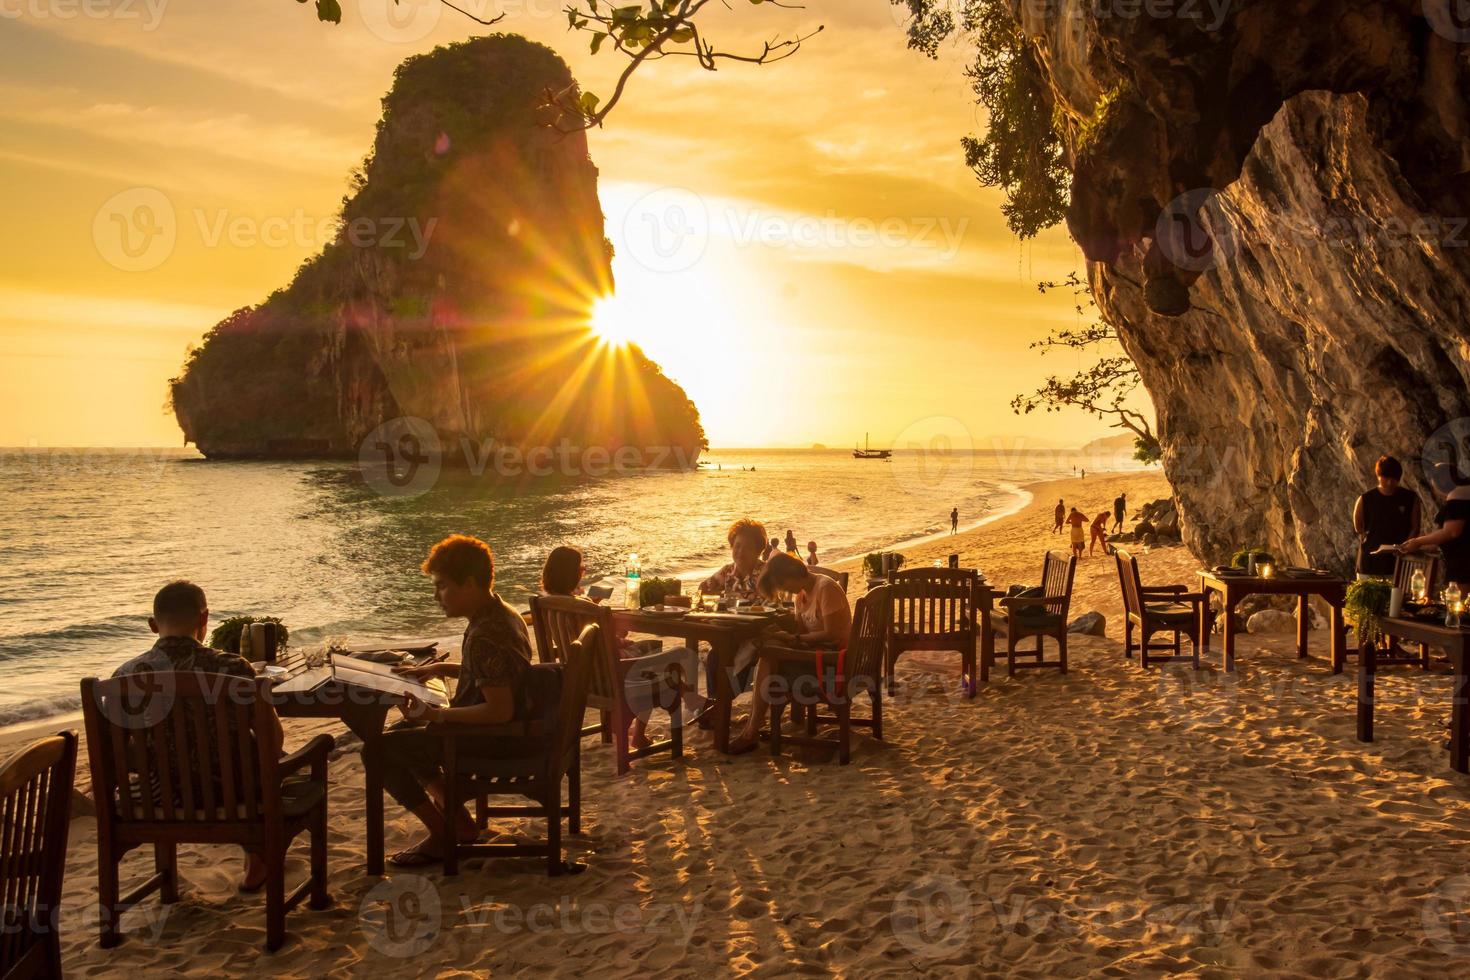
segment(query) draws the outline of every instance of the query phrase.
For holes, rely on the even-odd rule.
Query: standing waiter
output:
[[[1360,496],[1355,506],[1353,521],[1360,540],[1357,568],[1359,574],[1392,577],[1397,557],[1393,553],[1373,554],[1381,545],[1398,545],[1418,534],[1421,523],[1421,503],[1417,494],[1401,486],[1403,473],[1402,464],[1394,457],[1385,455],[1378,460],[1375,466],[1378,485]]]

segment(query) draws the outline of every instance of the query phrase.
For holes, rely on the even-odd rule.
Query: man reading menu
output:
[[[489,546],[476,538],[455,535],[436,544],[421,567],[432,578],[436,600],[447,616],[467,619],[460,663],[443,662],[402,670],[403,675],[426,682],[436,677],[455,678],[456,684],[449,707],[434,707],[408,694],[401,709],[408,725],[385,734],[382,745],[383,780],[386,791],[424,824],[428,836],[390,860],[397,867],[419,867],[441,862],[451,832],[467,843],[477,838],[476,828],[466,809],[450,815],[444,811],[443,739],[416,726],[430,724],[498,725],[514,721],[533,653],[526,627],[520,615],[494,592],[493,556]],[[489,745],[485,754],[495,754]]]

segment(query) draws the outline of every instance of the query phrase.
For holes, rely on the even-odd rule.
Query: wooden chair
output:
[[[848,591],[850,582],[850,573],[845,571],[840,572],[820,566],[810,566],[810,571],[816,574],[822,575],[837,582],[845,594]]]
[[[1007,641],[1007,673],[1012,677],[1018,668],[1058,668],[1064,675],[1067,671],[1068,619],[1077,559],[1075,555],[1064,558],[1049,551],[1045,556],[1042,576],[1041,595],[1033,597],[1014,595],[1003,597],[998,601],[1003,611],[992,615],[992,634],[1005,634]],[[1047,637],[1055,639],[1059,648],[1058,659],[1050,662],[1044,659],[1044,642]],[[1037,638],[1035,651],[1020,651],[1016,649],[1018,642],[1031,637]],[[1017,662],[1022,657],[1029,658],[1030,662]]]
[[[885,640],[889,636],[888,619],[890,604],[887,586],[878,586],[857,601],[848,648],[844,651],[823,651],[820,660],[822,671],[817,673],[818,654],[812,650],[768,650],[762,656],[774,658],[774,674],[786,681],[785,690],[777,690],[771,700],[772,715],[770,739],[772,755],[779,755],[783,741],[819,746],[837,745],[840,765],[849,765],[852,726],[868,727],[876,740],[883,741],[882,707]],[[782,733],[782,718],[787,704],[804,698],[811,691],[817,700],[806,704],[806,736],[789,736]],[[863,693],[871,699],[871,716],[866,719],[851,717],[852,702]],[[837,724],[837,738],[816,738],[818,723]],[[818,703],[834,711],[830,716],[819,715]]]
[[[543,662],[563,662],[566,650],[587,625],[598,625],[586,704],[601,714],[600,723],[582,728],[582,736],[601,734],[603,742],[614,744],[618,775],[629,773],[631,761],[669,750],[675,759],[683,758],[682,690],[663,670],[660,654],[623,658],[618,651],[612,609],[577,597],[539,596],[531,598],[531,609],[538,651]],[[669,714],[672,737],[638,750],[629,749],[629,729],[637,710],[650,711],[657,706]],[[697,678],[682,679],[691,689],[697,682]]]
[[[1392,585],[1402,590],[1407,598],[1410,593],[1410,584],[1416,571],[1423,571],[1430,596],[1436,595],[1441,567],[1441,554],[1437,551],[1398,555]],[[1431,650],[1428,644],[1419,644],[1417,654],[1405,649],[1396,638],[1389,637],[1384,649],[1377,651],[1375,658],[1376,666],[1409,665],[1419,666],[1422,670],[1429,670],[1431,665]]]
[[[961,653],[963,682],[969,697],[974,698],[977,688],[976,665],[976,643],[978,636],[975,596],[979,581],[977,572],[972,569],[920,568],[890,573],[889,577],[890,629],[885,669],[890,695],[894,690],[894,672],[899,655],[912,650],[954,650]]]
[[[1116,549],[1114,554],[1120,579],[1125,610],[1125,653],[1130,659],[1135,648],[1134,629],[1141,635],[1137,645],[1141,666],[1146,669],[1157,664],[1181,662],[1191,662],[1196,670],[1200,668],[1200,611],[1207,598],[1202,592],[1189,593],[1183,585],[1144,587],[1141,581],[1137,560],[1123,549]],[[1155,633],[1172,633],[1172,643],[1156,644],[1152,640]],[[1192,656],[1182,655],[1182,639],[1186,635],[1192,640]],[[1168,656],[1152,656],[1156,650],[1170,651]]]
[[[457,844],[445,849],[444,874],[456,876],[460,859],[481,856],[545,856],[550,877],[583,870],[562,860],[561,821],[566,816],[570,835],[580,834],[580,744],[589,686],[603,639],[598,625],[589,625],[562,650],[562,663],[533,665],[527,680],[533,707],[532,715],[524,721],[498,726],[434,725],[427,730],[443,736],[446,813],[456,814],[466,796],[477,800],[478,821],[483,827],[490,817],[542,818],[547,822],[544,843]],[[529,799],[533,805],[487,806],[488,798],[508,796]],[[568,804],[561,804],[563,780],[568,784]]]
[[[59,934],[59,916],[78,743],[76,732],[66,732],[35,742],[0,766],[0,891],[4,904],[0,912],[0,975],[5,980],[40,977],[60,980],[62,973]]]
[[[331,904],[327,889],[327,799],[328,755],[335,743],[331,736],[318,735],[292,755],[278,757],[258,733],[274,729],[267,680],[203,673],[140,673],[99,682],[95,677],[81,681],[82,701],[97,817],[101,945],[109,949],[121,942],[120,917],[155,890],[164,904],[178,902],[177,845],[186,843],[235,844],[260,854],[267,865],[266,893],[267,951],[276,952],[285,941],[285,916],[309,894],[311,908],[321,910]],[[119,898],[119,863],[128,851],[144,845],[153,845],[156,873],[125,896]],[[285,858],[290,843],[304,831],[311,835],[310,876],[288,897],[285,892]]]

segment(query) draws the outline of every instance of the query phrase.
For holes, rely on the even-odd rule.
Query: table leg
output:
[[[1451,767],[1457,772],[1470,775],[1470,671],[1462,641],[1462,649],[1453,654],[1455,672],[1450,743]]]
[[[1360,742],[1372,742],[1374,737],[1374,705],[1376,674],[1376,645],[1368,642],[1359,650],[1357,712],[1357,737]]]
[[[1309,596],[1303,593],[1299,598],[1297,613],[1297,626],[1298,656],[1300,660],[1309,657],[1309,630],[1310,626],[1309,609]]]
[[[384,791],[382,782],[380,760],[380,745],[387,719],[388,707],[372,706],[344,712],[344,723],[361,739],[365,786],[365,828],[366,868],[368,876],[382,876],[385,872],[385,822]]]
[[[1224,669],[1228,672],[1235,672],[1235,644],[1238,619],[1236,608],[1239,599],[1227,592],[1224,597],[1224,618],[1223,637],[1224,655],[1223,659]]]
[[[1333,675],[1342,673],[1346,659],[1346,628],[1343,608],[1345,599],[1339,598],[1330,599],[1332,608],[1331,619],[1331,648],[1332,670]]]
[[[1210,649],[1210,597],[1213,590],[1204,587],[1201,592],[1204,598],[1198,609],[1198,623],[1199,647],[1202,654],[1207,654]],[[1125,633],[1128,626],[1125,622]],[[1127,615],[1125,610],[1125,620]]]
[[[712,694],[715,701],[714,714],[714,746],[720,753],[727,753],[729,748],[733,695],[732,679],[729,673],[733,668],[737,648],[731,641],[723,639],[711,645],[711,656],[716,658],[717,662],[712,674],[715,680],[716,689]]]
[[[992,610],[986,606],[981,612],[981,662],[979,672],[979,678],[981,682],[988,682],[990,671],[994,661],[995,647],[992,629]]]

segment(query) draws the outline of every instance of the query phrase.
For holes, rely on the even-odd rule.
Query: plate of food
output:
[[[688,607],[669,605],[642,606],[641,612],[648,615],[670,618],[674,618],[688,614],[692,610]]]

